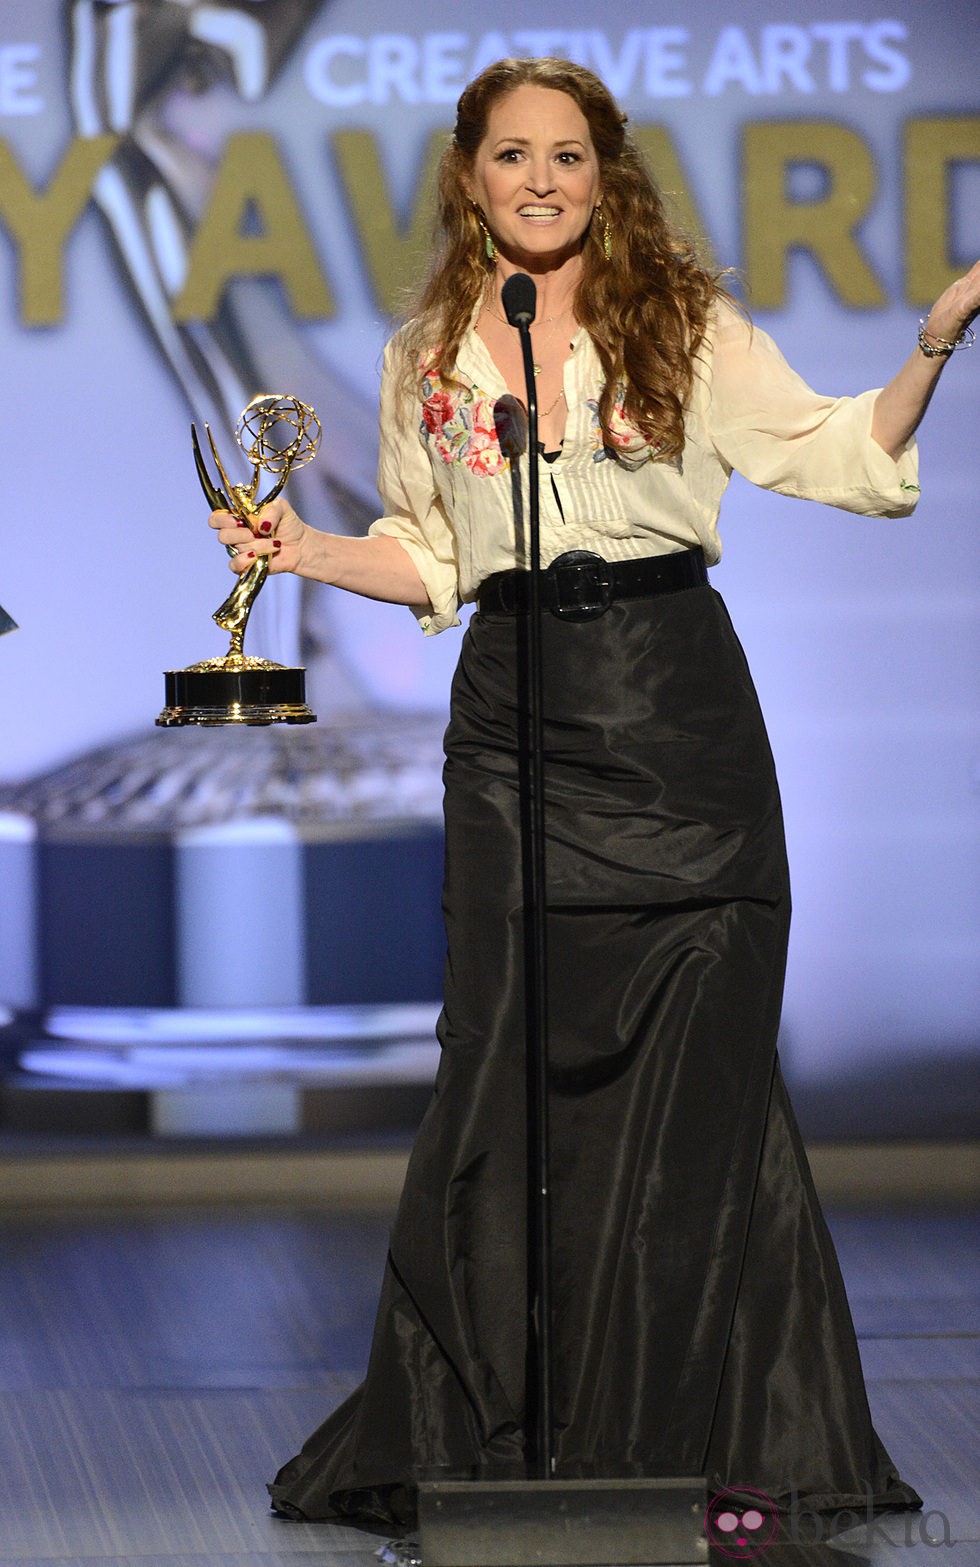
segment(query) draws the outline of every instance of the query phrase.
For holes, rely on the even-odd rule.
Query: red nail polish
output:
[[[274,548],[277,550],[282,547],[281,542],[278,538],[273,541]]]
[[[251,559],[255,558],[255,551],[249,551],[246,558]]]
[[[272,525],[270,521],[266,520],[260,524],[260,532],[267,533],[271,532]]]

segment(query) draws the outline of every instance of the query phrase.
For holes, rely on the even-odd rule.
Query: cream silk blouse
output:
[[[702,546],[709,565],[721,558],[717,521],[722,497],[733,469],[763,488],[872,516],[909,515],[918,497],[915,441],[893,462],[869,433],[876,391],[835,399],[817,394],[791,369],[770,337],[722,301],[715,308],[698,361],[681,457],[662,461],[622,417],[621,398],[612,421],[613,447],[604,446],[597,411],[603,373],[589,334],[580,329],[564,371],[567,422],[561,453],[553,463],[540,461],[540,540],[542,565],[570,549],[588,549],[612,561]],[[480,336],[471,328],[461,344],[456,368],[461,385],[444,385],[433,375],[412,396],[398,371],[399,337],[387,345],[381,386],[379,488],[386,514],[369,531],[397,538],[415,562],[431,603],[414,611],[426,635],[458,623],[457,606],[475,599],[480,582],[491,573],[526,565],[522,520],[527,514],[527,460],[518,458],[516,475],[506,452],[519,421],[499,403],[508,390]]]

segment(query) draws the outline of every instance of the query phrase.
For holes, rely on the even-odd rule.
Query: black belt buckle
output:
[[[602,557],[589,551],[576,550],[564,553],[551,562],[545,574],[551,585],[549,592],[549,608],[557,618],[572,621],[584,621],[600,617],[609,607],[614,598],[611,566]]]

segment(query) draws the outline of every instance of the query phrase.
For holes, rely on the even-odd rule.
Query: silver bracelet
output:
[[[947,357],[959,349],[967,349],[973,346],[975,339],[974,331],[970,326],[966,326],[954,341],[948,341],[926,331],[926,318],[920,318],[917,342],[920,350],[926,357]]]

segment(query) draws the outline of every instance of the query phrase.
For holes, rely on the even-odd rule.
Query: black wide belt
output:
[[[615,600],[674,593],[706,585],[709,579],[701,547],[672,553],[611,562],[592,552],[577,550],[560,555],[540,575],[541,606],[562,620],[589,620],[602,615]],[[516,569],[492,574],[480,584],[477,594],[478,611],[489,614],[518,614],[526,610],[529,588],[529,572]]]

